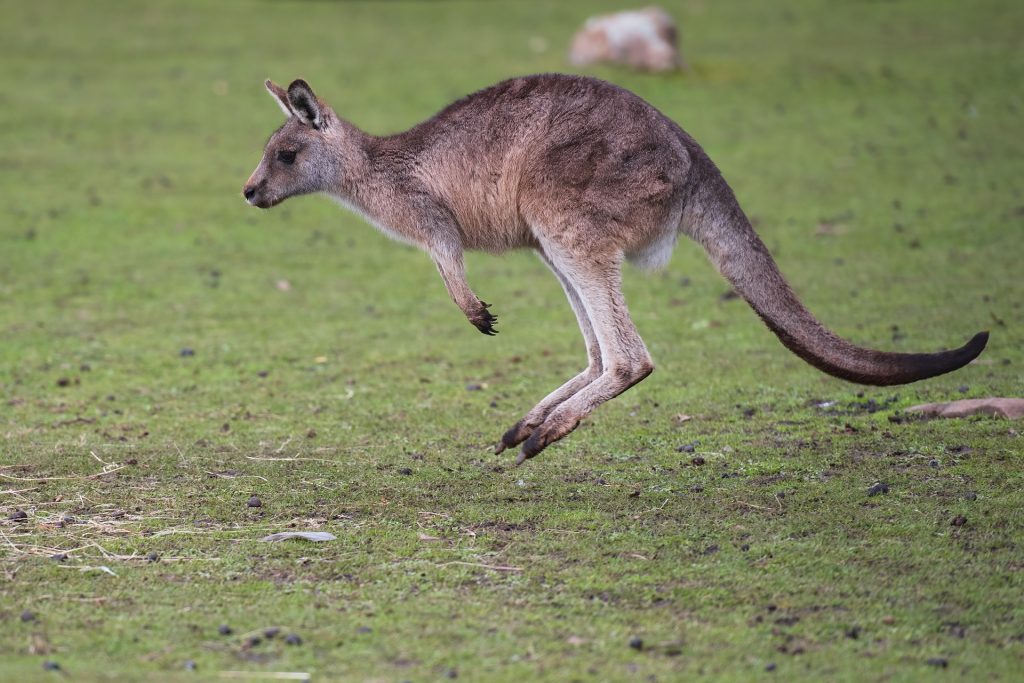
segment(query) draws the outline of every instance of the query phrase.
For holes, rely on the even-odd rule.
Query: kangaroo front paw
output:
[[[477,310],[468,316],[469,321],[481,332],[486,335],[493,336],[499,332],[493,327],[497,322],[497,316],[491,314],[488,309],[491,305],[479,300],[479,306]]]

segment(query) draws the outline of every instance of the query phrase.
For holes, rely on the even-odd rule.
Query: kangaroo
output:
[[[848,381],[871,385],[905,384],[956,370],[977,357],[987,344],[988,332],[980,332],[961,348],[937,353],[892,353],[858,347],[825,328],[798,300],[749,222],[719,170],[694,139],[637,94],[590,77],[548,74],[510,79],[456,101],[431,118],[403,133],[380,137],[370,135],[338,116],[300,78],[284,89],[268,80],[264,84],[288,119],[267,141],[262,160],[242,189],[247,203],[266,210],[295,195],[322,192],[359,214],[390,237],[421,247],[431,256],[452,300],[481,333],[495,335],[496,315],[468,286],[463,261],[464,249],[498,253],[517,248],[532,249],[561,283],[585,340],[589,359],[588,367],[545,397],[502,436],[495,452],[520,446],[517,465],[572,432],[589,412],[646,378],[655,366],[630,317],[621,289],[621,267],[625,259],[647,269],[666,265],[680,233],[698,241],[716,267],[788,349],[818,369]]]

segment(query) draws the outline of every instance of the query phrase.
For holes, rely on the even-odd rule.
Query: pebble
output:
[[[977,499],[977,497],[978,497],[976,492],[967,492],[964,497],[967,500],[973,501]]]
[[[22,622],[31,622],[36,620],[36,616],[31,610],[26,610],[22,612],[20,617]]]
[[[57,562],[63,562],[68,559],[68,555],[65,553],[58,553],[51,556],[51,559]]]
[[[192,659],[184,661],[184,668],[189,671],[195,671],[197,667],[196,662]]]
[[[702,456],[697,456],[691,459],[691,463],[695,466],[701,466],[705,464],[705,460]]]
[[[642,651],[644,644],[642,639],[638,637],[632,637],[629,642],[629,647],[633,649],[638,651]]]
[[[408,476],[413,474],[413,470],[412,469],[407,467],[403,467],[398,470],[398,473],[401,475]]]
[[[28,519],[28,514],[23,510],[16,510],[8,515],[8,519],[12,521],[23,521]]]
[[[48,660],[43,662],[42,666],[44,670],[49,671],[57,671],[61,670],[60,664],[54,661]]]
[[[263,634],[266,639],[271,639],[277,636],[280,632],[280,627],[269,627],[263,630]]]
[[[370,633],[372,632],[372,628],[371,627],[363,626],[359,626],[361,627],[357,628],[357,633],[364,634]]]
[[[777,665],[773,662],[774,663],[770,663],[765,666],[765,671],[772,672],[776,670],[777,669]]]
[[[951,520],[951,525],[955,527],[960,527],[964,526],[967,522],[967,518],[963,515],[959,515]]]
[[[247,507],[253,508],[262,507],[263,504],[260,498],[254,495],[248,499],[247,503]]]
[[[931,666],[942,668],[948,668],[948,660],[944,658],[934,657],[936,658],[929,658],[926,663]]]
[[[302,638],[296,634],[292,633],[285,636],[284,642],[288,645],[293,645],[297,646],[302,644]]]
[[[150,553],[147,556],[147,560],[150,562],[158,562],[160,559],[160,557],[155,551]]]
[[[182,357],[190,357],[194,356],[194,349],[187,347],[180,349],[179,355]]]
[[[228,624],[223,624],[218,627],[218,633],[225,636],[233,634],[233,630]]]

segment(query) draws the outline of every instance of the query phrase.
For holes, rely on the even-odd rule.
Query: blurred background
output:
[[[655,74],[612,66],[571,67],[566,56],[573,35],[589,16],[625,8],[615,1],[521,2],[70,2],[5,3],[0,50],[3,217],[0,224],[0,385],[10,399],[75,386],[88,366],[91,390],[76,397],[83,411],[93,396],[160,396],[168,412],[193,415],[180,391],[231,406],[273,366],[292,368],[297,392],[342,381],[392,382],[440,379],[447,387],[480,380],[491,358],[529,357],[504,384],[515,400],[498,424],[528,405],[527,397],[569,375],[584,359],[572,316],[555,282],[531,255],[470,256],[470,283],[502,316],[502,334],[492,341],[474,333],[448,299],[429,259],[384,237],[323,198],[305,196],[266,213],[245,206],[238,193],[282,116],[261,85],[269,77],[283,84],[300,75],[342,115],[374,135],[400,131],[428,117],[454,99],[512,75],[550,71],[589,72],[632,89],[680,123],[708,149],[807,305],[840,332],[864,343],[909,351],[956,345],[979,329],[994,327],[989,359],[1019,351],[1023,201],[1021,194],[1021,7],[1015,2],[665,2],[664,9],[677,21],[686,70]],[[660,389],[679,402],[713,400],[717,381],[761,387],[751,367],[800,368],[796,381],[813,388],[825,380],[790,357],[756,322],[743,303],[718,300],[726,288],[696,247],[684,242],[667,272],[651,277],[626,276],[640,329],[666,372]],[[992,384],[1015,389],[1019,370],[995,373]],[[6,412],[13,425],[29,420],[30,400]],[[207,431],[225,419],[214,408]]]

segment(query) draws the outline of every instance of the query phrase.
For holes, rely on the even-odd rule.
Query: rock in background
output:
[[[602,62],[619,64],[640,70],[659,72],[688,68],[678,49],[678,33],[675,22],[667,12],[659,7],[650,7],[640,10],[633,10],[592,17],[586,20],[582,29],[574,36],[569,55],[570,62],[577,67]]]

